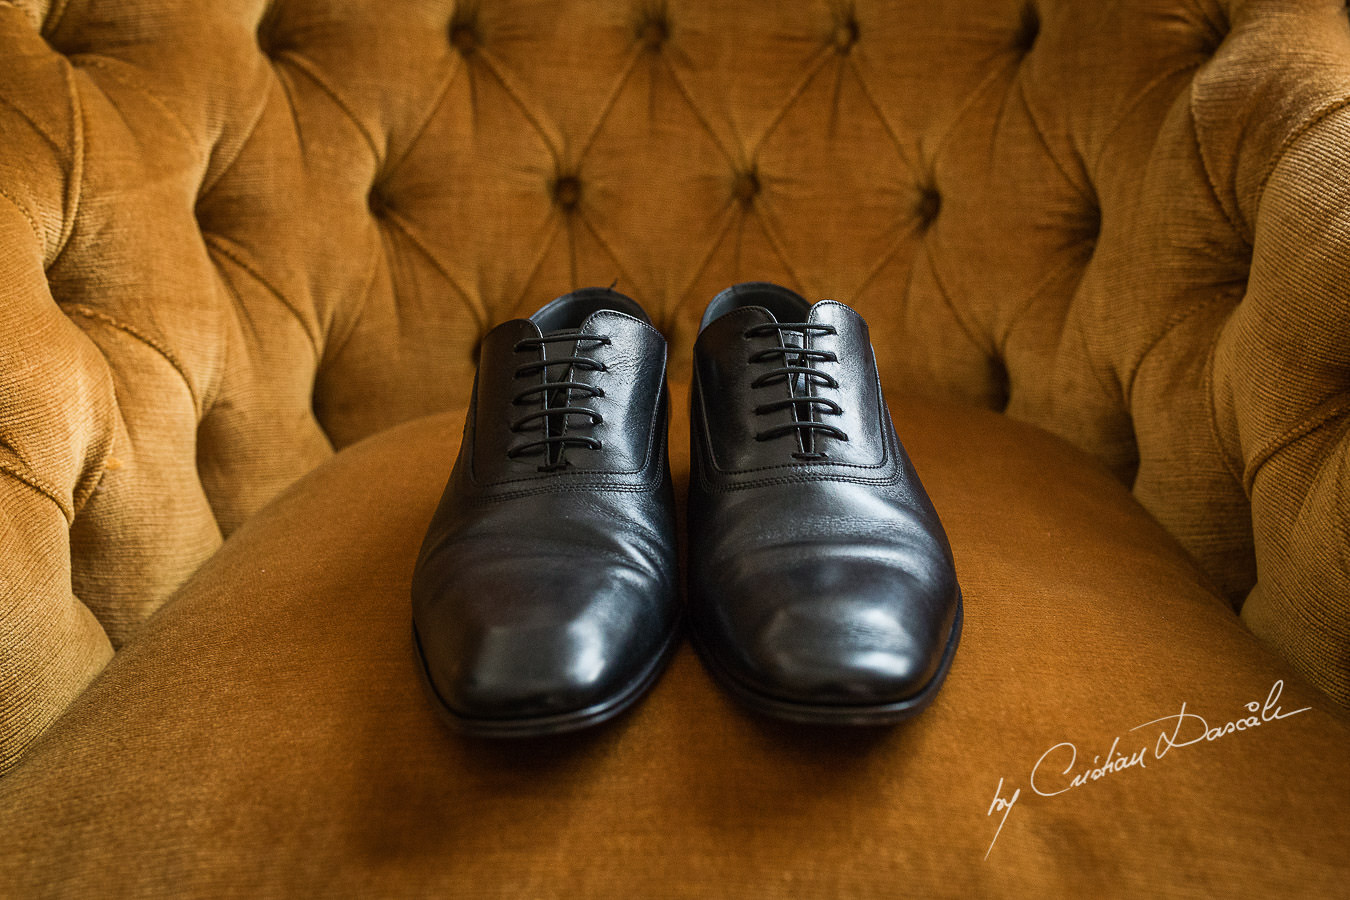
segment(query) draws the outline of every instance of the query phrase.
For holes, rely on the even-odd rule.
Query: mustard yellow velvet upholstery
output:
[[[0,782],[0,885],[18,896],[212,897],[815,898],[1342,897],[1350,872],[1350,718],[1253,637],[1185,553],[1098,463],[1037,429],[985,411],[898,401],[892,409],[951,535],[967,604],[963,643],[936,704],[915,720],[890,730],[789,727],[749,715],[716,688],[686,644],[652,694],[627,717],[593,732],[514,744],[461,738],[447,731],[418,682],[407,608],[413,560],[451,465],[463,422],[460,411],[407,423],[342,453],[243,525]],[[1265,713],[1267,721],[1206,741],[1195,719],[1135,727],[1183,710],[1215,729]],[[1073,778],[1100,767],[1118,739],[1112,762],[1137,756],[1142,763],[1071,788]],[[1005,821],[990,805],[1021,792]],[[1263,707],[1277,681],[1280,720]],[[672,460],[687,482],[687,449]]]
[[[0,771],[9,769],[115,656],[136,649],[144,621],[270,499],[346,445],[408,419],[464,403],[483,331],[576,285],[613,283],[643,303],[671,341],[672,383],[685,384],[696,320],[708,295],[736,280],[768,279],[852,304],[869,320],[888,392],[984,406],[1063,438],[1100,461],[1187,552],[1250,631],[1338,704],[1350,704],[1350,74],[1350,25],[1341,0],[1007,0],[920,2],[865,0],[461,0],[0,0]]]

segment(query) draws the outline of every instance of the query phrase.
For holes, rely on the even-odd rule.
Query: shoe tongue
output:
[[[534,313],[529,319],[545,333],[551,333],[585,328],[585,324],[598,313],[615,312],[651,324],[644,310],[632,299],[610,288],[583,288],[561,296]]]
[[[746,282],[727,288],[710,301],[701,322],[700,331],[725,316],[757,309],[767,316],[766,321],[789,322],[802,322],[811,306],[802,296],[791,290],[769,282]]]
[[[702,327],[700,331],[700,340],[705,333],[711,339],[718,335],[726,335],[719,340],[730,340],[732,335],[736,335],[748,328],[758,325],[776,323],[777,320],[771,311],[761,306],[743,306],[729,311]]]
[[[612,310],[601,309],[591,312],[577,327],[562,328],[539,332],[541,337],[569,337],[574,335],[579,339],[586,336],[610,335],[614,330],[615,319],[621,318],[624,314],[608,315]],[[546,359],[561,359],[573,356],[587,356],[585,351],[597,345],[593,341],[559,340],[543,344],[542,349]],[[602,317],[607,321],[601,322],[596,320]],[[561,370],[559,366],[553,374]],[[554,380],[564,380],[559,377]]]

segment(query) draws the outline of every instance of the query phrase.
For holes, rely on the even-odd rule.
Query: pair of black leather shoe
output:
[[[865,321],[834,300],[812,305],[791,290],[761,282],[731,287],[710,301],[697,339],[690,411],[692,446],[688,512],[688,620],[692,640],[715,679],[750,707],[779,718],[804,722],[866,724],[899,721],[931,702],[949,668],[961,630],[961,598],[944,530],[895,433],[882,392]],[[628,708],[654,683],[678,643],[679,608],[673,488],[666,455],[666,344],[637,303],[612,290],[594,288],[566,294],[528,318],[506,322],[486,335],[458,460],[419,554],[412,585],[414,641],[427,688],[452,727],[481,736],[528,736],[568,731],[606,720]]]

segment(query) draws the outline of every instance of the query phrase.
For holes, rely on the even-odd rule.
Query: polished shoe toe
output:
[[[831,567],[818,564],[806,571],[756,579],[754,587],[743,589],[742,598],[756,595],[762,599],[723,607],[731,616],[724,620],[727,633],[721,645],[732,652],[725,654],[733,675],[753,690],[784,701],[814,705],[875,706],[901,702],[918,694],[929,684],[939,666],[946,635],[932,633],[935,619],[927,611],[947,604],[947,585],[931,584],[884,566],[844,566]],[[784,603],[784,595],[798,598]]]
[[[932,670],[921,648],[895,619],[868,603],[841,602],[795,604],[778,610],[751,644],[752,659],[760,680],[770,692],[789,700],[807,703],[876,704],[900,700],[920,691]]]
[[[484,566],[478,573],[488,578],[445,579],[442,598],[421,612],[427,631],[418,634],[418,648],[426,677],[455,725],[466,731],[552,731],[549,718],[558,718],[558,731],[586,724],[592,716],[600,717],[645,685],[669,645],[674,623],[661,604],[652,601],[659,593],[646,574],[621,567],[583,570],[570,577],[560,574],[543,590],[537,580],[513,578],[510,570],[523,568],[515,560],[507,567]]]
[[[438,687],[447,705],[459,715],[475,718],[516,718],[552,715],[585,709],[603,700],[617,676],[612,660],[606,659],[606,633],[593,621],[582,620],[566,623],[542,622],[534,625],[489,627],[472,637],[473,649],[466,650],[455,666],[453,675]]]

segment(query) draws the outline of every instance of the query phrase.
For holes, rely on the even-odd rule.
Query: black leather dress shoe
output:
[[[412,588],[414,640],[429,691],[455,729],[480,736],[528,736],[573,730],[603,721],[631,706],[656,680],[675,645],[677,629],[677,568],[672,484],[666,454],[665,342],[636,303],[613,290],[592,288],[562,296],[528,318],[503,323],[485,336],[461,450],[416,562]]]
[[[688,522],[690,622],[694,642],[711,672],[734,695],[761,712],[793,721],[860,724],[893,722],[911,716],[932,701],[950,666],[959,639],[962,616],[960,593],[945,532],[897,437],[883,395],[865,321],[838,301],[808,302],[793,292],[773,284],[753,283],[732,287],[711,300],[696,345],[691,407],[692,456]]]

